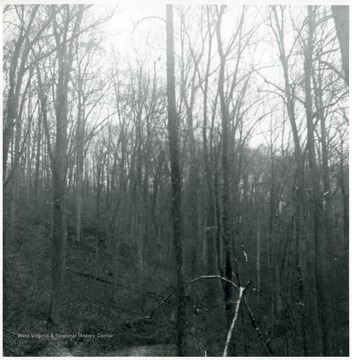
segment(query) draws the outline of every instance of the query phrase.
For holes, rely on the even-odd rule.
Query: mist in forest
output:
[[[74,4],[13,5],[3,5],[2,21],[3,37],[3,356],[349,356],[349,131],[349,6],[196,5]]]

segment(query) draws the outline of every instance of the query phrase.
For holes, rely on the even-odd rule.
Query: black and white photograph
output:
[[[9,1],[2,4],[2,213],[3,357],[278,357],[349,357],[349,2],[245,3],[228,1],[214,3],[157,2],[48,3]]]

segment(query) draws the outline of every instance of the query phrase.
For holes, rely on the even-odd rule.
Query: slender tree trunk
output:
[[[230,201],[229,197],[230,191],[230,181],[229,176],[230,174],[228,156],[229,148],[229,118],[230,120],[228,105],[225,97],[224,86],[225,60],[225,56],[223,52],[222,45],[221,35],[220,31],[222,15],[225,7],[221,6],[220,13],[217,24],[217,32],[218,50],[220,58],[220,65],[218,85],[219,89],[220,105],[221,110],[222,142],[222,157],[221,161],[222,167],[222,181],[223,185],[222,190],[222,214],[223,236],[225,255],[225,277],[230,280],[232,279],[232,238],[230,221],[229,217],[230,211]],[[233,288],[230,283],[226,282],[224,285],[225,305],[227,324],[227,328],[230,328],[234,317]],[[235,352],[234,341],[231,341],[228,351],[229,355],[234,355]]]
[[[339,176],[338,175],[343,204],[343,229],[344,245],[344,249],[347,255],[349,248],[349,202],[348,179],[348,174],[346,174],[344,163],[344,154],[343,143],[341,143],[340,153]]]
[[[221,216],[220,201],[219,180],[219,176],[218,171],[219,170],[215,169],[214,178],[214,196],[215,198],[214,203],[215,207],[216,225],[216,246],[217,264],[217,268],[220,275],[223,275],[223,248],[222,246],[223,244],[221,240],[222,231]]]
[[[102,185],[102,172],[105,165],[105,156],[103,153],[103,148],[101,148],[100,151],[98,149],[98,157],[96,161],[96,165],[97,185],[96,194],[97,198],[96,205],[96,218],[97,230],[98,236],[100,236],[101,230],[101,226],[100,205],[101,201]]]
[[[53,173],[54,199],[54,213],[53,238],[52,261],[52,288],[50,314],[50,319],[57,325],[59,321],[59,312],[61,304],[61,294],[62,290],[65,265],[65,251],[66,239],[64,235],[65,231],[64,219],[66,184],[66,171],[67,161],[66,157],[67,143],[67,87],[65,87],[65,78],[63,58],[64,54],[61,54],[61,60],[59,64],[59,75],[57,92],[58,94],[56,114],[56,135],[55,158]]]
[[[178,356],[182,356],[186,355],[185,331],[186,327],[185,298],[185,288],[184,279],[183,256],[182,231],[181,208],[181,179],[179,159],[179,122],[176,110],[175,81],[174,37],[173,22],[173,5],[166,5],[167,52],[167,88],[168,110],[168,125],[171,171],[172,198],[171,205],[173,228],[173,236],[176,259],[177,274],[177,307],[176,324],[177,350]]]
[[[260,204],[257,204],[257,224],[256,241],[257,239],[256,248],[257,255],[256,258],[257,278],[257,303],[258,305],[260,300],[261,282],[261,240],[260,225],[259,208]]]
[[[35,167],[35,171],[34,190],[36,207],[37,217],[38,224],[40,219],[39,202],[39,189],[40,167],[41,159],[40,155],[44,153],[41,152],[42,130],[42,113],[43,112],[39,111],[37,129],[37,139]]]
[[[208,107],[209,75],[211,62],[211,58],[213,34],[211,34],[210,15],[209,6],[207,6],[207,20],[209,32],[208,43],[207,65],[205,74],[203,96],[203,129],[202,133],[203,137],[203,152],[206,182],[206,189],[207,193],[206,202],[206,262],[206,271],[208,275],[216,273],[216,248],[215,244],[216,232],[216,215],[215,217],[216,209],[215,201],[214,180],[214,173],[211,166],[212,152],[212,136],[208,142],[207,132],[208,124]],[[214,290],[214,285],[209,281],[209,296]]]
[[[280,53],[280,58],[284,75],[286,103],[287,111],[292,131],[295,151],[294,153],[297,167],[296,172],[296,178],[297,180],[293,194],[294,198],[296,215],[295,218],[296,223],[295,252],[295,260],[297,285],[299,296],[299,303],[308,304],[306,285],[306,269],[307,267],[305,255],[307,246],[304,234],[304,224],[306,204],[304,189],[305,180],[304,175],[304,158],[302,153],[296,121],[295,117],[293,97],[291,92],[289,76],[289,66],[285,46],[285,30],[281,24],[277,13],[276,6],[273,6],[273,11],[279,36],[278,44]],[[308,325],[301,320],[300,326],[303,336],[303,345],[304,353],[307,354],[307,348],[305,344],[308,344],[305,328]]]
[[[10,217],[9,226],[10,242],[13,242],[15,240],[16,232],[16,217],[17,213],[16,208],[17,208],[16,203],[17,203],[18,187],[19,178],[18,177],[18,172],[16,169],[12,177],[11,181],[12,185],[11,187],[10,204]],[[13,169],[13,167],[20,162],[20,152],[22,132],[22,121],[21,119],[23,111],[23,105],[24,101],[23,99],[19,112],[19,117],[16,122],[15,130],[14,149],[14,155],[13,160],[11,165]]]
[[[313,66],[313,39],[315,27],[314,15],[312,6],[308,6],[308,36],[305,54],[305,63],[304,61],[305,75],[306,117],[307,121],[307,144],[310,174],[312,189],[313,227],[315,242],[315,270],[317,293],[317,300],[319,317],[322,334],[323,355],[330,356],[334,354],[334,335],[333,331],[334,327],[331,297],[331,286],[329,278],[329,262],[328,258],[329,250],[326,228],[325,228],[321,186],[320,183],[320,176],[316,160],[314,134],[314,129],[312,103],[312,90],[311,86]]]
[[[80,71],[79,69],[78,86],[78,111],[77,118],[76,141],[77,145],[76,156],[76,185],[75,198],[76,234],[76,241],[80,241],[81,237],[82,211],[83,180],[84,149],[85,125],[85,110],[84,112],[85,105],[84,96],[82,88],[82,80]]]
[[[143,189],[142,168],[142,154],[141,145],[142,137],[140,131],[138,135],[137,166],[137,176],[135,188],[136,203],[136,225],[137,247],[137,251],[139,274],[139,305],[141,310],[144,311],[146,304],[145,276],[145,256],[144,258],[146,239],[146,221],[147,223],[146,214],[147,210],[146,203],[146,198],[145,189]],[[146,177],[145,181],[148,181],[147,168],[146,161],[144,160],[145,167]],[[140,118],[138,126],[140,126]]]

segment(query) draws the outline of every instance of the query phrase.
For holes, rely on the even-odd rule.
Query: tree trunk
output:
[[[83,80],[79,68],[78,85],[78,111],[77,118],[76,141],[77,146],[76,155],[76,180],[75,203],[76,229],[76,241],[80,241],[81,237],[82,210],[83,181],[84,148],[85,126],[85,104],[83,91],[82,86],[82,82]]]
[[[225,277],[230,280],[232,279],[232,236],[229,216],[230,208],[230,203],[229,196],[230,192],[229,165],[228,157],[229,147],[228,145],[229,141],[229,118],[230,120],[228,105],[225,98],[224,85],[225,60],[226,60],[222,47],[221,32],[221,19],[225,7],[221,6],[220,14],[218,19],[216,31],[217,32],[218,50],[220,58],[220,66],[218,83],[222,123],[221,121],[222,131],[222,158],[221,162],[222,166],[222,180],[223,184],[222,191],[222,214],[223,236],[225,255]],[[233,288],[230,283],[226,282],[224,286],[225,305],[227,324],[227,328],[230,328],[234,317]],[[234,341],[231,341],[228,351],[229,355],[234,355],[235,350],[234,345]]]
[[[291,92],[289,76],[289,67],[285,47],[285,35],[283,25],[282,26],[277,13],[276,6],[273,6],[273,10],[279,36],[278,43],[280,58],[284,74],[286,103],[287,111],[293,135],[294,145],[295,150],[294,153],[297,167],[296,172],[296,183],[293,193],[296,213],[295,218],[296,225],[295,242],[295,257],[296,275],[299,298],[299,303],[308,304],[308,300],[306,297],[306,269],[307,267],[305,255],[307,246],[304,234],[304,224],[306,204],[304,189],[305,180],[304,175],[304,159],[301,148],[295,115],[293,96]],[[300,321],[300,330],[302,331],[303,339],[303,347],[305,354],[307,351],[306,346],[307,342],[305,328],[308,325]]]
[[[311,86],[313,66],[313,39],[315,27],[314,14],[312,6],[308,6],[308,36],[306,48],[304,65],[305,73],[306,118],[307,122],[307,143],[309,164],[312,192],[313,227],[315,242],[315,270],[317,293],[317,299],[318,311],[322,335],[323,355],[331,357],[334,353],[334,335],[333,331],[334,327],[331,297],[329,274],[329,264],[328,255],[330,250],[328,243],[327,234],[324,221],[324,215],[322,199],[322,194],[320,182],[320,176],[316,160],[312,103],[312,90]]]
[[[332,7],[332,11],[335,23],[337,35],[340,44],[340,48],[342,57],[342,65],[345,77],[345,81],[348,86],[349,84],[349,16],[350,6],[346,5],[336,5]]]
[[[79,4],[79,9],[76,14],[76,20],[69,45],[65,43],[69,32],[66,26],[62,33],[58,31],[58,25],[54,17],[54,33],[58,50],[58,69],[57,92],[56,119],[56,139],[55,154],[53,168],[53,185],[54,191],[53,232],[52,255],[52,281],[51,302],[49,316],[49,320],[55,324],[59,324],[59,313],[61,305],[61,299],[65,266],[65,252],[67,236],[67,231],[65,211],[66,182],[67,166],[67,136],[68,120],[67,116],[68,112],[68,92],[69,74],[71,70],[73,55],[73,40],[80,24],[83,6]],[[65,16],[65,21],[68,22],[71,15],[71,10],[69,5],[65,5],[63,9]]]
[[[173,5],[166,5],[167,57],[167,89],[168,111],[168,124],[171,173],[171,179],[172,193],[171,208],[173,228],[173,239],[176,259],[177,277],[177,305],[176,324],[177,350],[178,356],[182,356],[186,355],[185,331],[186,331],[185,294],[183,259],[182,229],[181,210],[181,179],[179,159],[179,122],[176,110],[175,83],[175,70],[174,47],[173,12]]]

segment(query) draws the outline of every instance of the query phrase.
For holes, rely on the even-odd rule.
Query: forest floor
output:
[[[151,319],[145,319],[174,289],[169,285],[173,283],[171,271],[163,263],[153,267],[151,259],[146,270],[147,275],[146,288],[147,298],[145,310],[140,309],[138,297],[138,271],[133,248],[120,253],[117,290],[117,296],[113,301],[113,258],[102,245],[96,257],[95,237],[85,229],[81,242],[74,242],[72,235],[68,237],[65,278],[62,300],[60,326],[54,326],[47,322],[50,304],[51,282],[51,242],[50,225],[31,223],[27,221],[18,222],[23,226],[18,226],[13,237],[8,239],[4,253],[4,300],[3,323],[3,356],[166,356],[175,355],[174,296],[156,310]],[[222,295],[221,291],[213,291],[210,303],[204,301],[205,289],[204,284],[197,283],[188,291],[192,302],[188,306],[187,320],[190,343],[188,344],[193,356],[203,356],[206,348],[208,355],[221,356],[226,337]],[[235,337],[243,356],[263,356],[267,354],[263,344],[249,320],[242,311]],[[270,334],[272,346],[280,356],[289,355],[284,345],[288,344],[299,353],[299,339],[295,341],[295,326],[284,323]],[[341,355],[348,354],[348,292],[342,292],[337,295],[339,322],[338,336],[341,340]],[[266,310],[263,306],[262,312],[255,308],[256,317],[261,321],[262,331],[271,331],[264,325],[268,322],[265,317]],[[342,269],[337,276],[348,276],[348,271]]]
[[[118,302],[113,302],[112,269],[112,259],[102,247],[99,253],[99,259],[96,263],[96,254],[89,245],[68,239],[65,279],[61,312],[61,323],[58,328],[47,322],[50,303],[51,277],[51,237],[46,226],[32,224],[24,228],[18,227],[13,241],[8,244],[4,256],[6,275],[4,284],[3,351],[4,356],[80,356],[169,355],[174,351],[173,341],[174,335],[173,326],[170,322],[171,304],[165,304],[150,321],[138,319],[143,316],[138,305],[138,282],[132,276],[137,273],[129,263],[121,264],[121,274],[118,286]],[[153,292],[153,288],[149,290],[148,305],[150,309],[156,306],[170,289],[164,289],[164,293]],[[145,346],[153,346],[151,350],[146,350]]]

